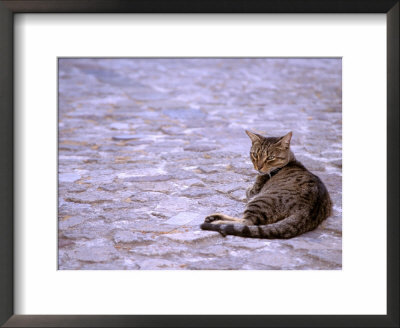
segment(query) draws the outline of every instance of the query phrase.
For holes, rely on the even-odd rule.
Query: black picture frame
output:
[[[399,0],[273,0],[269,1],[253,0],[208,0],[196,1],[174,0],[93,0],[89,1],[61,0],[57,1],[51,0],[0,0],[0,189],[0,323],[5,327],[161,327],[165,326],[186,327],[239,327],[243,326],[250,327],[399,327],[399,170],[399,22]],[[14,16],[18,13],[386,13],[387,19],[387,183],[387,315],[293,315],[289,316],[273,315],[232,316],[220,315],[207,316],[149,315],[93,315],[14,315],[13,280],[14,273],[13,268],[14,173],[13,80],[13,40]]]

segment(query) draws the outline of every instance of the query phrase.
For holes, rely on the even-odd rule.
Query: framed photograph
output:
[[[342,98],[342,58],[134,58],[58,58],[58,175],[58,270],[340,270],[342,266],[341,182]],[[315,215],[300,216],[298,206],[311,213],[316,209]],[[246,231],[240,222],[254,219]],[[288,95],[283,103],[281,97],[283,91]],[[266,202],[277,205],[269,207]]]
[[[64,1],[0,1],[1,41],[1,175],[1,237],[0,322],[4,327],[71,326],[244,326],[287,327],[308,326],[399,326],[398,313],[398,152],[399,106],[398,85],[399,1],[353,1],[345,4],[334,1],[302,2],[290,0],[264,3],[234,1],[230,3],[135,2],[95,1],[84,3]]]

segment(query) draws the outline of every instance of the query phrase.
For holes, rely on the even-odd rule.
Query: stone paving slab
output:
[[[58,211],[59,269],[140,270],[175,269],[240,270],[342,269],[342,148],[341,59],[126,59],[59,59],[59,207]],[[262,240],[228,236],[224,238],[216,232],[200,231],[199,225],[206,215],[216,211],[239,216],[245,207],[245,190],[257,177],[249,158],[250,140],[244,132],[245,128],[269,136],[279,136],[293,130],[292,148],[298,159],[326,183],[334,204],[334,214],[315,230],[290,240]]]

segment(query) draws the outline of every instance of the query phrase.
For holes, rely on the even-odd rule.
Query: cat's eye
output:
[[[275,159],[275,156],[271,155],[272,156],[268,156],[267,159],[267,160],[271,160]]]

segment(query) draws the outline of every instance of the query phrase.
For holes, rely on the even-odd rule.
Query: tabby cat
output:
[[[331,214],[332,203],[326,187],[318,177],[310,172],[296,159],[290,148],[292,131],[282,137],[264,137],[258,134],[246,131],[252,142],[250,154],[254,167],[259,173],[253,186],[246,191],[248,202],[242,218],[237,218],[218,213],[207,216],[201,226],[203,230],[219,231],[223,236],[232,235],[255,238],[291,238],[314,229]]]

